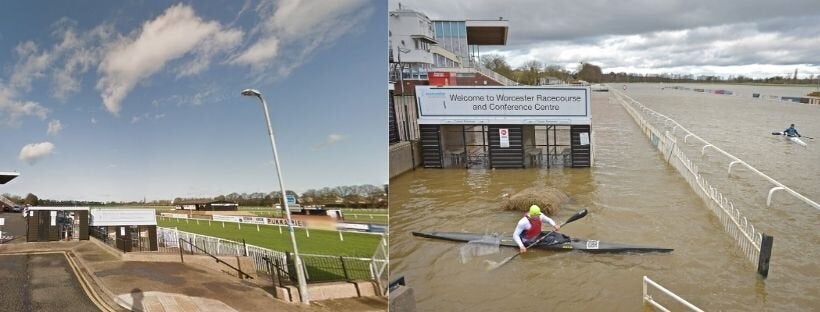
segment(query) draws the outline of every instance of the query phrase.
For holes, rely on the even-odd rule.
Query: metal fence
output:
[[[648,290],[648,285],[656,289],[672,299],[678,303],[684,306],[691,311],[703,312],[704,311],[694,305],[653,281],[646,276],[643,276],[643,302],[651,305],[654,307],[663,311],[669,312],[670,310],[654,299]]]
[[[380,289],[382,295],[387,295],[388,279],[388,267],[389,261],[388,244],[388,240],[387,236],[383,236],[371,260],[370,268],[373,279],[377,284],[379,291]]]
[[[682,128],[677,122],[648,108],[618,91],[615,91],[616,98],[632,117],[649,139],[652,145],[660,151],[668,163],[672,165],[686,180],[692,188],[706,203],[718,217],[724,228],[735,240],[741,250],[762,276],[767,277],[772,245],[772,237],[758,231],[739,210],[735,208],[734,203],[721,193],[700,174],[698,165],[686,156],[678,146],[676,137],[667,130],[662,132],[658,127],[665,127]],[[693,133],[683,130],[693,136]]]
[[[280,281],[288,281],[295,282],[294,268],[293,253],[277,251],[244,243],[193,233],[181,231],[171,228],[157,227],[157,234],[159,252],[168,252],[179,253],[179,238],[182,238],[208,253],[218,256],[247,256],[254,260],[257,272],[271,276],[276,275]],[[317,282],[351,280],[371,280],[376,281],[377,277],[374,273],[373,266],[386,265],[386,260],[339,256],[334,256],[307,254],[300,254],[305,271],[305,275],[308,282]],[[187,245],[182,245],[183,252],[196,254],[200,251]]]

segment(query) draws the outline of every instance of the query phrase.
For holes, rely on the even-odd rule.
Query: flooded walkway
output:
[[[641,309],[641,277],[645,274],[704,310],[806,310],[819,305],[817,277],[820,271],[816,257],[803,258],[785,251],[808,243],[809,255],[816,254],[818,235],[799,231],[805,238],[801,243],[777,238],[798,236],[781,227],[775,232],[776,214],[757,222],[769,224],[776,239],[769,279],[761,279],[716,218],[675,169],[668,165],[620,105],[609,101],[609,93],[595,93],[593,97],[593,128],[595,132],[595,166],[591,169],[554,168],[549,170],[417,170],[391,180],[390,204],[391,226],[391,276],[404,275],[415,291],[419,310],[445,310],[468,309],[473,311],[536,310],[592,311],[601,310],[633,311]],[[487,271],[483,259],[497,261],[516,252],[511,249],[461,264],[458,243],[435,241],[413,237],[411,231],[460,231],[510,234],[521,213],[501,211],[502,193],[514,193],[531,186],[553,186],[570,195],[570,200],[555,219],[563,221],[580,208],[589,208],[590,215],[563,228],[561,232],[574,237],[675,248],[671,254],[596,254],[538,251],[525,254],[496,271]],[[803,223],[790,224],[789,228],[812,228],[817,221],[816,214]],[[719,104],[722,98],[702,99]],[[742,118],[725,117],[742,123]]]

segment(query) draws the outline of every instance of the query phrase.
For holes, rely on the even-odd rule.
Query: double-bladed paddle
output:
[[[772,135],[784,135],[784,133],[782,132],[772,132]],[[799,137],[810,139],[814,139],[813,137],[801,136]]]
[[[562,222],[561,227],[567,224],[582,218],[586,216],[588,212],[587,209],[582,209],[574,214],[563,223]],[[494,270],[502,266],[508,262],[512,260],[522,253],[519,252],[497,263],[487,260],[490,264],[490,270]],[[551,231],[544,235],[543,235],[535,241],[527,246],[528,249],[538,244],[542,240],[555,231]]]

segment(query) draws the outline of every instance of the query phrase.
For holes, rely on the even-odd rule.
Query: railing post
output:
[[[178,244],[180,252],[181,263],[184,263],[183,251],[182,246],[182,239],[180,238],[178,238]]]
[[[343,270],[345,279],[348,280],[350,279],[349,276],[345,263],[344,258],[343,256],[339,256],[340,262],[341,262],[342,270]]]
[[[771,256],[771,252],[773,244],[773,237],[768,235],[764,233],[761,233],[762,238],[761,242],[760,251],[757,270],[759,274],[765,278],[768,274],[769,265]]]
[[[248,256],[248,251],[246,243],[244,238],[243,237],[242,241],[244,252],[244,256]]]

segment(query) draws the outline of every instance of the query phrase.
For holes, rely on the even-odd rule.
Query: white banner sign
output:
[[[188,215],[186,214],[168,213],[161,213],[160,215],[163,217],[175,218],[186,219],[188,218]]]
[[[237,222],[241,222],[243,221],[241,216],[233,216],[217,215],[213,215],[212,217],[214,221],[220,221]]]
[[[501,128],[500,130],[499,128],[500,142],[500,147],[503,148],[507,148],[510,146],[509,141],[509,129],[505,128]]]
[[[0,218],[0,225],[4,225],[4,218]]]
[[[553,88],[543,87],[450,87],[416,86],[416,93],[419,115],[419,122],[423,124],[445,124],[449,123],[462,124],[488,123],[503,124],[589,124],[591,116],[590,111],[590,87],[557,87]]]
[[[589,137],[589,133],[585,132],[581,132],[583,133],[580,133],[580,145],[589,145],[590,142]]]

